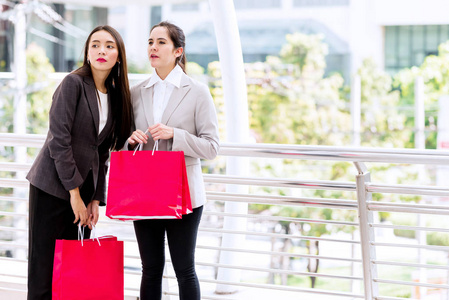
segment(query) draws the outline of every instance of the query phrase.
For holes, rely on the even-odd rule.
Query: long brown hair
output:
[[[111,104],[113,122],[112,143],[110,149],[113,150],[120,150],[124,145],[131,132],[133,124],[133,112],[132,108],[127,70],[126,52],[123,40],[120,34],[113,28],[107,25],[101,25],[92,30],[85,43],[84,50],[84,55],[83,66],[72,72],[81,76],[87,76],[92,77],[92,72],[91,67],[88,61],[88,53],[89,45],[92,35],[99,31],[105,31],[111,34],[115,40],[118,50],[118,61],[114,66],[105,81],[105,85],[108,91],[109,97]]]
[[[183,48],[183,52],[180,56],[176,58],[176,63],[179,64],[185,74],[186,72],[186,67],[187,61],[185,53],[185,35],[182,29],[176,25],[167,21],[163,21],[158,24],[155,25],[151,28],[150,33],[152,32],[154,28],[159,27],[164,27],[167,29],[168,33],[169,36],[174,45],[175,49],[182,47]]]

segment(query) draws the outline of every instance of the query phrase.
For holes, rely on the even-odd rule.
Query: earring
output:
[[[120,77],[120,61],[118,61],[118,69],[117,67],[118,71],[118,77]]]
[[[90,64],[90,59],[87,59],[87,63]]]

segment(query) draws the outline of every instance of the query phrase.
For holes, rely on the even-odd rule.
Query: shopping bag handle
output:
[[[152,155],[154,155],[154,154],[155,149],[157,152],[158,148],[158,144],[159,140],[156,140],[154,144],[153,150],[152,151]],[[139,143],[134,152],[133,155],[133,157],[138,150],[140,151],[143,147],[143,143]],[[148,129],[143,133],[146,134],[148,133]]]
[[[78,241],[81,240],[81,244],[83,247],[84,233],[84,226],[80,226],[82,225],[79,223],[78,224]],[[91,223],[92,227],[91,234],[92,232],[92,239],[94,240],[96,239],[99,245],[100,247],[101,245],[100,241],[98,237],[96,237],[96,228],[93,223]]]

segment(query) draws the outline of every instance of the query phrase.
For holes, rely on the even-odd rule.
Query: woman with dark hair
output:
[[[85,45],[83,66],[66,76],[55,91],[49,114],[49,129],[46,141],[34,162],[27,176],[30,183],[29,210],[28,296],[28,300],[52,300],[52,276],[54,253],[56,239],[78,239],[78,225],[86,226],[85,235],[87,239],[90,235],[90,229],[97,223],[99,216],[99,206],[105,205],[105,184],[109,154],[110,150],[118,150],[123,147],[132,130],[133,120],[128,80],[125,47],[120,34],[110,26],[98,26],[88,36]]]
[[[165,261],[165,233],[167,236],[170,254],[178,282],[180,300],[200,300],[200,288],[195,269],[195,251],[198,228],[206,199],[200,159],[214,159],[218,152],[219,144],[217,118],[214,103],[207,86],[196,81],[185,74],[186,59],[184,54],[185,38],[183,31],[177,26],[168,22],[163,22],[154,26],[149,33],[148,56],[155,73],[150,78],[135,86],[131,90],[136,130],[128,139],[129,147],[133,148],[141,142],[144,150],[152,150],[155,142],[158,141],[158,149],[168,151],[184,151],[187,174],[193,210],[191,214],[184,215],[182,219],[152,220],[133,221],[142,263],[142,275],[140,300],[154,300],[161,299],[162,289],[162,278]],[[149,170],[149,172],[158,172],[158,170]]]

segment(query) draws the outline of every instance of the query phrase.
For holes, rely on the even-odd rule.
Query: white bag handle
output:
[[[160,140],[156,140],[154,144],[153,150],[152,151],[152,155],[154,155],[154,151],[156,150],[157,152],[158,148],[158,141]],[[134,156],[136,152],[136,151],[140,150],[139,151],[143,148],[143,143],[139,143],[134,152],[133,155]],[[148,129],[143,133],[146,134],[148,133]]]
[[[84,227],[81,227],[80,223],[78,223],[78,241],[81,240],[81,243],[83,247],[84,233]],[[96,239],[99,245],[100,247],[101,245],[100,241],[98,237],[96,237],[96,228],[92,223],[92,229],[91,231],[92,235],[92,239]]]

